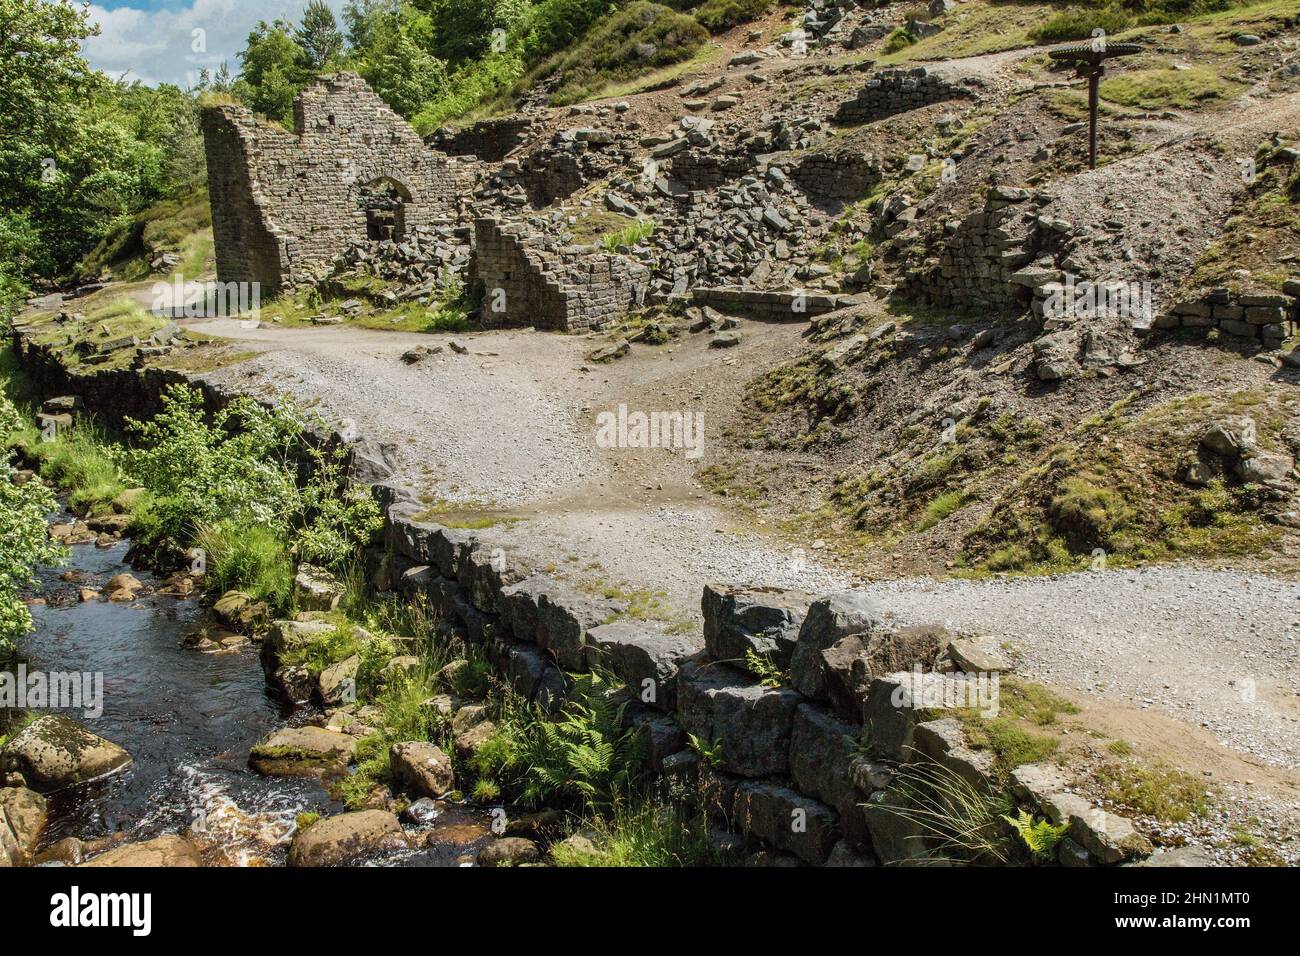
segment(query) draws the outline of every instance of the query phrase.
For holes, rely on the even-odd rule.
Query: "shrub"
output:
[[[639,220],[603,237],[601,241],[603,246],[610,252],[616,252],[620,246],[630,247],[638,244],[651,236],[657,226],[650,220]]]
[[[48,541],[46,533],[46,516],[58,506],[53,494],[39,480],[16,485],[10,454],[0,455],[0,656],[13,649],[13,640],[31,631],[32,619],[20,592],[35,583],[34,565],[51,564],[60,560],[65,552]],[[6,396],[0,393],[0,440],[20,428],[21,419],[16,409]]]

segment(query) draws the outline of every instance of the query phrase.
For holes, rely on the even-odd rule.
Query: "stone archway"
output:
[[[367,179],[360,179],[357,191],[357,203],[364,216],[366,235],[369,240],[401,242],[406,233],[406,210],[412,199],[410,191],[403,183],[387,175],[380,175]]]

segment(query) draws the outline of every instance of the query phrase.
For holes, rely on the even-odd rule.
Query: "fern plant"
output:
[[[722,750],[721,743],[717,741],[706,741],[692,733],[688,733],[688,744],[708,767],[719,767],[722,759]]]
[[[640,774],[642,758],[642,739],[636,728],[624,728],[626,702],[613,696],[614,684],[599,672],[577,676],[569,698],[556,720],[538,720],[522,729],[519,754],[524,773],[523,799],[532,804],[557,796],[575,799],[585,807],[603,809],[616,806],[627,793]]]
[[[1040,862],[1049,862],[1055,857],[1057,847],[1068,828],[1068,822],[1053,825],[1048,819],[1036,819],[1034,815],[1021,808],[1015,817],[1004,815],[1003,817],[1015,830],[1035,861]]]
[[[766,656],[760,655],[751,648],[747,648],[745,654],[745,667],[760,680],[760,686],[771,688],[779,688],[784,683],[786,675]]]

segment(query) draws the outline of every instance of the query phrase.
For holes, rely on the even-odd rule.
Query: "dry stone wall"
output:
[[[458,131],[440,128],[425,138],[427,144],[449,155],[460,156],[472,156],[485,162],[499,162],[526,141],[533,124],[533,118],[525,114],[515,114],[510,116],[484,120]]]
[[[267,292],[318,278],[352,241],[367,238],[368,222],[361,189],[380,182],[400,198],[399,228],[432,227],[455,216],[456,182],[447,158],[428,149],[417,134],[354,73],[347,72],[322,76],[294,100],[295,130],[291,133],[259,119],[243,107],[227,105],[205,108],[202,120],[209,177],[218,276],[221,281],[260,282]]]
[[[705,585],[702,596],[703,633],[681,633],[629,616],[625,605],[533,568],[508,532],[467,532],[417,520],[422,506],[383,482],[375,487],[386,515],[383,547],[371,552],[370,569],[376,585],[431,604],[442,620],[480,648],[523,697],[552,713],[562,708],[574,674],[600,668],[624,685],[625,724],[640,730],[651,770],[680,780],[709,813],[772,849],[785,861],[816,865],[907,864],[933,848],[933,840],[914,817],[896,812],[918,779],[910,768],[921,762],[959,776],[977,787],[998,787],[990,756],[969,746],[958,720],[933,716],[962,688],[991,687],[1003,665],[986,650],[936,627],[888,626],[874,603],[859,591],[818,595],[767,587]],[[1150,853],[1150,846],[1124,817],[1093,811],[1087,801],[1065,791],[1068,781],[1053,765],[1018,768],[1012,783],[1014,800],[1067,826],[1060,859],[1078,864],[1113,864]],[[746,669],[754,654],[784,673],[778,685]],[[700,751],[687,744],[691,734],[704,745]]]
[[[1234,293],[1225,288],[1213,290],[1202,298],[1186,300],[1175,305],[1170,312],[1159,316],[1154,323],[1157,328],[1219,329],[1225,334],[1239,338],[1260,340],[1266,348],[1277,348],[1300,321],[1300,278],[1286,281],[1282,293]]]
[[[835,116],[835,122],[841,125],[860,125],[932,104],[973,95],[970,90],[952,83],[932,73],[926,67],[916,67],[908,70],[894,69],[880,71],[873,75],[855,98],[841,104]]]

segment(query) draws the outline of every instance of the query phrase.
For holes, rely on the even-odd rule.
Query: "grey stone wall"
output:
[[[1226,288],[1213,290],[1204,297],[1176,303],[1170,312],[1157,317],[1154,324],[1156,328],[1220,329],[1223,333],[1238,338],[1259,340],[1268,348],[1279,347],[1288,335],[1288,323],[1300,322],[1300,279],[1286,281],[1283,293],[1249,293],[1235,294]]]
[[[879,157],[850,150],[810,153],[790,170],[790,176],[799,186],[815,198],[852,200],[864,197],[882,179],[883,169]]]
[[[964,87],[953,84],[930,72],[924,67],[916,67],[909,70],[893,69],[881,71],[873,75],[855,98],[841,104],[833,120],[840,125],[857,125],[871,122],[938,102],[969,97],[974,95]]]
[[[689,191],[713,190],[749,174],[757,168],[757,160],[750,155],[733,156],[690,149],[675,155],[670,162],[671,178]]]
[[[475,224],[475,257],[473,277],[483,291],[481,322],[485,327],[528,326],[566,331],[584,331],[603,328],[644,301],[650,270],[626,257],[606,252],[597,246],[554,246],[523,222],[480,217]]]
[[[517,114],[509,116],[483,120],[461,130],[451,130],[445,127],[437,129],[424,140],[427,144],[449,155],[460,156],[472,156],[486,162],[499,162],[526,140],[533,123],[533,117]]]
[[[205,108],[202,120],[208,166],[218,276],[221,281],[258,281],[267,293],[318,277],[351,242],[367,236],[367,219],[360,197],[362,187],[380,180],[392,185],[400,195],[405,228],[428,227],[455,216],[456,184],[447,158],[428,149],[414,131],[353,72],[322,76],[294,100],[295,131],[291,133],[257,118],[244,107],[225,105]]]
[[[1013,276],[1048,249],[1051,230],[1041,222],[1027,190],[997,185],[989,190],[984,205],[961,220],[949,220],[942,225],[942,251],[906,273],[901,287],[911,297],[924,303],[973,310],[988,308],[1003,309],[1023,308],[1029,304],[1030,297],[1024,285],[1013,281]]]

